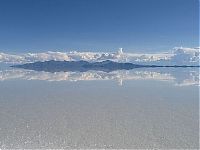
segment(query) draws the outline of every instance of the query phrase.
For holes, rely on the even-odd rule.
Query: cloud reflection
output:
[[[36,71],[21,69],[12,69],[4,70],[0,71],[0,81],[11,80],[15,79],[30,80],[34,80],[55,81],[86,81],[107,80],[113,80],[117,81],[119,85],[123,85],[123,81],[130,80],[145,80],[166,81],[171,82],[175,85],[178,86],[199,85],[199,69],[195,68],[145,68],[147,69],[141,68],[137,68],[139,69],[127,70],[120,70],[107,73],[107,72],[98,71],[76,72],[57,72],[53,73],[41,71]]]

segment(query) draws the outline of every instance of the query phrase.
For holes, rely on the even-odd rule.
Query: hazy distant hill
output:
[[[141,67],[146,67],[143,65],[138,65],[130,63],[121,63],[115,62],[108,60],[100,62],[96,62],[78,61],[58,61],[50,60],[52,61],[39,62],[23,64],[24,65],[16,65],[12,66],[12,67],[28,69],[32,70],[41,71],[55,72],[66,71],[80,71],[82,72],[90,70],[97,70],[109,72],[115,70],[124,70],[122,69],[128,70]]]
[[[15,65],[10,67],[22,68],[31,70],[42,71],[52,72],[56,72],[65,71],[63,72],[72,71],[77,71],[84,72],[90,70],[95,70],[108,72],[116,70],[128,70],[136,68],[149,67],[199,67],[197,66],[165,66],[147,65],[140,65],[129,63],[120,63],[108,60],[100,62],[96,62],[78,61],[58,61],[50,60],[52,61],[37,62],[33,63],[29,63],[21,65]]]

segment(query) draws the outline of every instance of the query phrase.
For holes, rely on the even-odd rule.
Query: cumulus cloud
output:
[[[189,62],[191,64],[199,64],[199,56],[200,50],[199,46],[198,48],[187,48],[178,47],[174,48],[174,55],[171,60],[173,62],[175,62],[179,64],[187,64]]]
[[[143,53],[136,54],[138,53],[124,53],[121,48],[119,51],[113,53],[93,52],[75,52],[77,51],[69,52],[54,52],[50,51],[42,53],[33,53],[19,54],[13,55],[4,53],[0,53],[0,62],[11,63],[26,63],[40,61],[56,60],[61,61],[76,61],[80,60],[91,61],[99,61],[110,60],[120,62],[130,62],[138,64],[152,64],[159,65],[157,64],[170,65],[199,65],[199,52],[200,48],[189,48],[177,47],[172,50],[172,51],[164,53],[153,53],[149,54]]]

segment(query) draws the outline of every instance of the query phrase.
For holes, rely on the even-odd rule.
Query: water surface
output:
[[[173,148],[194,149],[199,147],[199,85],[199,73],[198,69],[181,69],[161,70],[149,69],[145,70],[141,69],[129,71],[120,71],[108,73],[98,72],[89,72],[85,73],[75,72],[71,72],[51,73],[14,69],[14,70],[6,66],[1,67],[0,78],[0,148],[32,148],[129,148]]]

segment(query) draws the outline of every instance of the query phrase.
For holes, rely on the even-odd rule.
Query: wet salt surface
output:
[[[117,85],[114,80],[96,81],[86,81],[70,82],[66,81],[54,82],[31,80],[12,79],[0,82],[0,148],[32,148],[30,149],[39,148],[136,148],[169,148],[198,149],[199,137],[199,87],[194,85],[188,86],[175,86],[170,82],[166,82],[151,80],[132,80],[124,81],[122,86]]]

